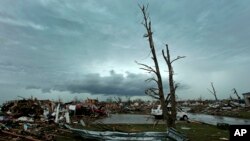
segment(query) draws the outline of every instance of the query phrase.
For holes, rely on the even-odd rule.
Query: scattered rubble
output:
[[[147,102],[138,100],[132,101],[122,102],[119,98],[115,101],[105,102],[100,102],[95,99],[89,99],[82,101],[77,101],[77,100],[66,103],[63,103],[59,101],[43,100],[39,100],[35,98],[30,98],[28,99],[24,98],[19,100],[8,101],[0,106],[0,136],[3,137],[3,140],[26,140],[37,141],[41,140],[52,141],[58,136],[62,136],[68,132],[72,132],[63,127],[64,124],[88,126],[98,119],[109,116],[111,114],[117,113],[144,114],[149,113],[153,105],[150,101]]]
[[[72,124],[80,122],[84,124],[83,120],[89,121],[97,119],[108,115],[104,106],[99,106],[99,103],[94,103],[89,100],[82,102],[72,102],[68,103],[56,102],[48,100],[40,100],[29,98],[31,99],[25,99],[5,102],[1,107],[0,118],[0,132],[1,140],[10,140],[17,141],[21,140],[34,141],[52,141],[56,138],[54,137],[64,135],[64,131],[69,132],[71,131],[65,129],[62,125],[66,123],[68,124],[72,123]]]
[[[226,100],[214,101],[210,101],[206,100],[208,101],[195,101],[197,102],[191,101],[193,102],[188,102],[186,101],[181,103],[182,106],[190,107],[191,108],[187,111],[193,113],[199,113],[213,115],[226,116],[242,118],[248,118],[250,117],[245,117],[239,114],[241,113],[250,113],[250,108],[246,106],[244,102],[237,100]],[[247,114],[243,114],[245,115]]]

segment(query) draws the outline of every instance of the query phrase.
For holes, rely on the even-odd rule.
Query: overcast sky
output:
[[[214,98],[207,90],[210,86],[210,82],[213,82],[219,99],[227,98],[233,94],[232,89],[236,88],[239,94],[250,91],[250,80],[249,76],[250,64],[250,2],[246,0],[212,0],[208,1],[200,0],[157,0],[142,1],[130,0],[45,0],[0,0],[0,103],[12,99],[18,99],[18,96],[27,97],[33,96],[42,99],[61,99],[68,101],[75,97],[82,99],[88,98],[98,98],[104,100],[109,97],[121,96],[132,97],[145,96],[144,90],[151,85],[143,81],[152,75],[141,70],[135,61],[152,65],[147,39],[143,38],[145,30],[141,24],[143,17],[137,4],[149,3],[149,10],[152,23],[155,43],[165,87],[165,93],[168,93],[167,78],[167,67],[161,55],[161,50],[168,44],[173,58],[179,55],[187,58],[176,61],[173,65],[175,73],[175,81],[181,85],[177,92],[178,99],[196,99],[200,97],[210,100]]]

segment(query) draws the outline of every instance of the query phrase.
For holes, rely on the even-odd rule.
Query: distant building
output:
[[[244,98],[246,106],[250,106],[250,92],[246,93],[244,93],[242,94]]]

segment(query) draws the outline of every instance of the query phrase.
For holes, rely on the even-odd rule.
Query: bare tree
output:
[[[145,90],[145,93],[151,96],[156,99],[160,100],[162,109],[163,109],[163,118],[166,119],[167,110],[167,106],[165,104],[165,98],[164,96],[163,85],[160,70],[156,53],[153,37],[153,33],[151,27],[151,23],[149,15],[147,11],[148,9],[148,5],[146,6],[142,5],[142,6],[139,5],[140,8],[143,15],[143,21],[142,23],[146,30],[146,34],[144,34],[144,37],[148,39],[149,47],[150,47],[150,51],[152,55],[152,57],[151,57],[153,61],[155,66],[153,67],[152,67],[148,65],[136,62],[138,64],[142,66],[143,67],[139,69],[142,69],[148,72],[148,73],[152,73],[156,76],[145,80],[148,81],[152,81],[157,84],[157,87],[155,88],[147,88],[149,89]]]
[[[209,92],[213,95],[214,95],[216,101],[218,101],[217,95],[214,87],[212,81],[211,84],[212,90],[208,89]]]
[[[241,98],[238,94],[238,93],[234,87],[232,90],[235,95],[237,96],[238,100],[241,100]]]
[[[168,67],[169,88],[170,90],[168,97],[169,95],[169,99],[170,100],[166,99],[166,105],[168,105],[170,101],[171,105],[171,112],[169,113],[168,114],[167,118],[168,126],[173,127],[175,127],[176,113],[177,113],[176,110],[176,97],[175,92],[178,87],[178,85],[174,83],[174,81],[173,77],[174,73],[172,65],[172,63],[182,58],[185,58],[185,56],[179,56],[176,58],[172,60],[171,59],[169,49],[167,43],[166,46],[166,56],[163,49],[162,52],[162,54],[165,61]]]
[[[171,61],[168,45],[166,45],[166,55],[164,54],[164,50],[162,50],[162,54],[167,64],[169,72],[169,85],[170,91],[166,98],[165,99],[164,93],[162,80],[160,70],[156,53],[153,38],[153,34],[151,26],[151,23],[149,15],[147,11],[148,7],[148,4],[145,8],[144,4],[143,6],[140,6],[143,16],[143,21],[142,23],[146,30],[146,34],[144,34],[144,37],[148,39],[150,49],[152,56],[153,57],[151,57],[153,61],[155,66],[154,67],[148,66],[148,65],[136,62],[137,64],[141,65],[143,70],[147,71],[148,73],[152,73],[157,77],[153,77],[146,80],[147,81],[151,82],[152,81],[156,83],[157,84],[157,88],[148,88],[145,92],[145,93],[154,98],[160,100],[163,113],[164,120],[166,120],[168,128],[169,127],[175,127],[176,113],[176,99],[175,90],[177,89],[178,85],[174,83],[173,74],[174,74],[173,70],[172,63],[180,59],[186,57],[184,56],[179,56]],[[167,112],[167,106],[170,101],[171,105],[171,112]]]

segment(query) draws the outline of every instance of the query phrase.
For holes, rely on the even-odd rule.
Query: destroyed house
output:
[[[250,106],[250,92],[246,93],[244,93],[242,94],[244,98],[245,102],[246,107],[247,106]]]

